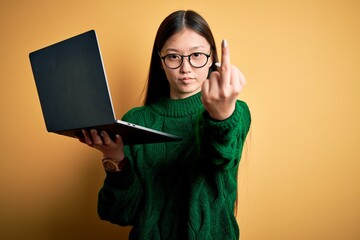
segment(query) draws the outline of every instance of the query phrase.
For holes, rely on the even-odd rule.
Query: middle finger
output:
[[[222,42],[221,46],[222,46],[221,51],[222,53],[220,70],[221,78],[221,83],[222,85],[226,85],[230,83],[231,70],[230,55],[230,51],[227,40],[224,39]]]

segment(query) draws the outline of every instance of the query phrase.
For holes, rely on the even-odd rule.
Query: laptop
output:
[[[100,131],[106,131],[112,137],[119,133],[126,145],[154,143],[174,141],[181,141],[182,137],[141,126],[116,119],[107,81],[100,50],[95,31],[91,30],[86,32],[30,53],[29,56],[38,94],[47,131],[66,136],[79,138],[83,137],[82,129],[88,130],[93,129]]]

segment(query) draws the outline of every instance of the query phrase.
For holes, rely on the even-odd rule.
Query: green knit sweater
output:
[[[98,206],[98,211],[100,218],[116,224],[133,226],[129,239],[134,240],[172,240],[181,239],[226,240],[239,239],[239,230],[234,213],[234,204],[237,193],[237,172],[243,146],[250,124],[250,113],[246,103],[237,100],[235,112],[227,120],[219,121],[212,120],[201,103],[201,97],[200,93],[185,99],[175,100],[163,98],[154,104],[133,109],[123,116],[123,120],[184,137],[183,141],[141,145],[125,146],[125,154],[130,163],[121,171],[114,173],[107,172],[104,184],[99,193]]]

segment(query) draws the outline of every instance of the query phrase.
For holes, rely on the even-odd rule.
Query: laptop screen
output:
[[[35,80],[46,124],[47,130],[53,132],[70,129],[83,128],[83,127],[101,125],[114,123],[115,118],[105,73],[95,31],[92,30],[44,48],[34,52],[30,53],[30,59]]]

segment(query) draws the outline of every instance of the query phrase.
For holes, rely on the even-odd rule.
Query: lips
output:
[[[184,78],[180,78],[179,81],[184,84],[190,83],[193,82],[193,78],[185,77]]]
[[[195,79],[194,78],[187,76],[185,76],[178,79],[181,81],[187,81]]]

